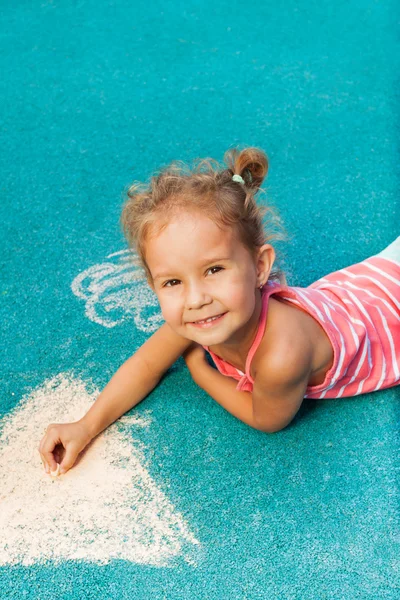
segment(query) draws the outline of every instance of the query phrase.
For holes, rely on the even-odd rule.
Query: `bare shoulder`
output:
[[[312,341],[305,331],[301,323],[301,317],[291,311],[281,310],[275,306],[268,314],[271,318],[262,342],[257,352],[257,357],[252,395],[254,419],[257,428],[263,431],[270,432],[278,431],[286,426],[296,415],[303,401],[312,369],[314,353]]]
[[[289,381],[299,381],[308,378],[314,367],[315,345],[303,317],[304,312],[291,308],[293,307],[271,298],[269,300],[268,319],[263,339],[253,359],[252,368],[252,375],[255,380],[258,376]]]
[[[137,353],[151,371],[160,376],[165,373],[192,343],[192,340],[185,338],[174,331],[168,323],[164,323],[138,350]]]

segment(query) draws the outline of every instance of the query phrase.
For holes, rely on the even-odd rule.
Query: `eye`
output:
[[[175,287],[173,286],[168,285],[169,283],[178,281],[180,280],[172,279],[174,280],[170,280],[164,283],[162,287]]]
[[[210,271],[214,269],[221,270],[223,270],[223,267],[219,266],[214,266],[209,269]]]
[[[175,282],[179,282],[181,280],[173,279],[171,280],[169,280],[162,285],[162,287],[174,287],[176,286],[172,284]],[[208,271],[211,271],[215,269],[216,269],[218,273],[219,270],[223,270],[224,268],[220,266],[213,266],[208,269]]]

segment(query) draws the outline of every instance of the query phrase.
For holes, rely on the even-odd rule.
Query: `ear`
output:
[[[257,277],[257,287],[267,282],[270,273],[275,260],[276,254],[274,249],[272,245],[268,244],[265,244],[259,248],[257,255],[256,263]]]

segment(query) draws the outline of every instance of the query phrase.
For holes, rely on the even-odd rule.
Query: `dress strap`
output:
[[[253,357],[257,350],[264,334],[267,317],[268,301],[270,295],[273,292],[279,291],[282,287],[281,285],[270,282],[263,286],[261,290],[262,298],[262,305],[257,333],[252,345],[247,356],[245,369],[245,373],[250,382],[254,385],[254,381],[250,373],[251,364]]]

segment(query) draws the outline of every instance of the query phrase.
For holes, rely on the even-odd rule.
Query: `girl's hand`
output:
[[[91,440],[90,434],[82,422],[78,421],[77,422],[62,424],[51,424],[47,427],[46,432],[40,443],[39,450],[45,469],[47,473],[58,474],[58,466],[60,463],[60,474],[64,473],[70,469],[74,464],[78,455],[88,444]]]
[[[191,373],[193,374],[193,370],[197,368],[200,365],[208,364],[206,357],[206,352],[203,347],[195,342],[193,342],[182,355]]]

